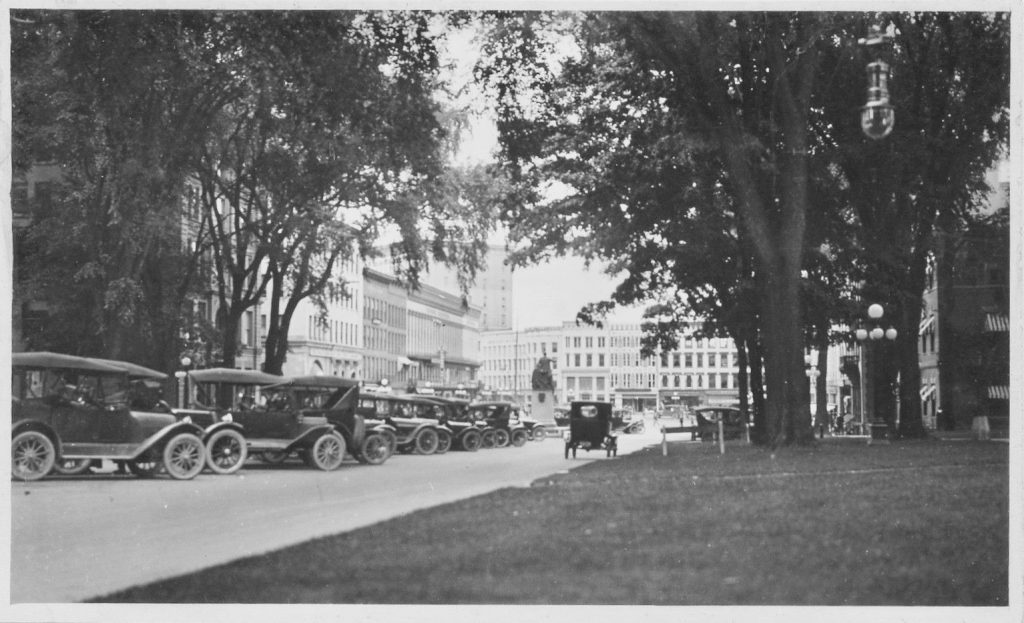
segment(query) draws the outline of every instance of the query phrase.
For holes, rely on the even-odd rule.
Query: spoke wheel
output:
[[[528,439],[526,431],[521,429],[517,429],[511,432],[510,439],[511,445],[515,447],[521,447],[527,443]]]
[[[274,465],[278,465],[284,462],[288,456],[287,452],[276,450],[267,450],[260,453],[260,459],[264,462]]]
[[[422,455],[429,455],[435,453],[439,443],[437,430],[425,428],[416,434],[414,444],[416,453]]]
[[[481,434],[477,431],[473,430],[469,430],[462,435],[460,444],[463,450],[471,452],[475,452],[479,450],[483,442]]]
[[[239,470],[246,460],[248,451],[245,439],[238,431],[231,429],[223,429],[214,433],[206,442],[207,464],[212,471],[219,474],[230,474]]]
[[[39,432],[33,431],[28,431],[18,434],[12,441],[12,477],[25,481],[34,481],[42,478],[53,469],[56,461],[56,452],[53,444],[47,436]]]
[[[365,437],[361,446],[359,454],[361,461],[371,465],[379,465],[383,463],[391,456],[392,452],[389,440],[385,435],[378,433],[369,433]]]
[[[92,463],[92,459],[62,459],[55,462],[53,469],[58,474],[71,476],[84,474],[88,471]]]
[[[495,431],[491,430],[488,430],[481,433],[482,438],[482,442],[481,447],[487,449],[491,449],[496,446],[496,442]]]
[[[540,426],[535,426],[532,431],[533,441],[540,442],[544,441],[547,435],[546,427]]]
[[[337,469],[342,463],[345,452],[345,441],[341,436],[335,433],[327,433],[318,438],[314,443],[310,451],[310,456],[315,466],[324,471],[331,471]]]
[[[190,433],[182,433],[172,438],[166,445],[163,452],[163,462],[165,470],[173,479],[186,480],[191,479],[200,473],[206,464],[206,452],[202,440],[197,436]]]
[[[501,429],[497,429],[494,431],[495,439],[495,447],[499,448],[503,448],[509,446],[510,439],[508,431]]]
[[[163,466],[159,461],[150,459],[135,460],[127,461],[127,466],[130,472],[135,475],[142,478],[147,478],[154,477],[162,471]]]
[[[446,453],[451,449],[452,443],[452,435],[448,432],[444,430],[437,431],[438,437],[438,443],[434,454],[442,454]]]

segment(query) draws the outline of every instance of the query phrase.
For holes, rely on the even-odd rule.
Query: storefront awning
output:
[[[988,398],[992,399],[1007,400],[1009,399],[1009,387],[1005,385],[988,386]]]
[[[986,314],[985,327],[985,331],[990,332],[1009,332],[1009,321],[1008,316],[999,314],[993,314]]]

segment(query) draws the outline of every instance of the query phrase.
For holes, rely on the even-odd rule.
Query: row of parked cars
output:
[[[131,363],[46,352],[12,354],[12,478],[33,481],[53,473],[67,475],[86,473],[98,460],[113,460],[140,477],[165,473],[175,479],[191,479],[206,469],[219,474],[234,474],[251,458],[273,465],[294,458],[322,470],[337,470],[347,455],[364,464],[381,465],[396,452],[425,455],[522,445],[532,440],[542,441],[548,433],[542,424],[521,415],[517,405],[505,402],[479,402],[432,396],[366,392],[357,380],[326,376],[279,377],[258,371],[217,368],[189,371],[189,403],[183,408],[172,408],[160,398],[157,388],[166,375]]]

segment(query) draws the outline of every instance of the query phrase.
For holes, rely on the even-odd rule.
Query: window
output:
[[[717,386],[717,379],[716,375],[712,374],[708,376],[709,383],[708,387],[712,389],[716,388]]]
[[[581,365],[581,355],[577,352],[574,356],[574,363],[575,367],[580,367]]]
[[[573,347],[578,348],[580,348],[581,344],[581,338],[579,337],[574,337],[573,340]]]
[[[697,353],[696,358],[696,367],[701,368],[703,367],[703,353]]]
[[[605,365],[605,355],[603,354],[599,354],[598,357],[598,366],[600,367],[604,367]]]
[[[685,385],[688,389],[693,387],[693,375],[687,374],[685,378]]]
[[[720,374],[720,385],[719,383],[720,388],[726,388],[727,386],[728,379],[729,375],[724,373]]]
[[[592,348],[593,346],[593,338],[591,337],[586,337],[585,340],[585,347],[588,348]]]
[[[603,337],[598,337],[597,342],[598,348],[604,348],[605,346],[605,337],[601,336]]]
[[[672,354],[673,362],[673,367],[678,368],[680,367],[680,353],[676,352]]]
[[[714,353],[709,353],[708,356],[708,367],[716,367],[716,354]]]
[[[593,363],[593,358],[592,354],[587,353],[589,354],[586,354],[586,366],[588,367],[592,367]]]
[[[674,375],[673,378],[673,386],[677,388],[681,387],[680,386],[681,379],[680,375]]]

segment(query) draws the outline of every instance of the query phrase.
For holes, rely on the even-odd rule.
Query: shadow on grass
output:
[[[839,439],[773,452],[734,442],[722,456],[714,444],[674,443],[663,457],[659,446],[616,459],[593,461],[568,473],[537,480],[528,488],[511,488],[413,513],[368,527],[98,598],[96,602],[430,604],[838,605],[1006,606],[1008,602],[1008,446],[998,443],[925,441],[868,446],[861,442]]]

